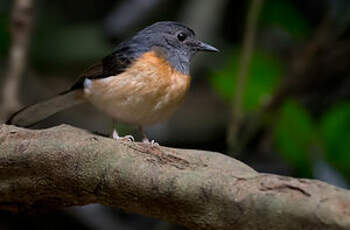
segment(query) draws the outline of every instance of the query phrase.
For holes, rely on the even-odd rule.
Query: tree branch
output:
[[[315,180],[297,179],[275,175],[260,174],[244,164],[234,159],[218,153],[195,150],[184,150],[150,146],[146,144],[117,141],[94,135],[82,130],[65,125],[44,130],[30,130],[2,124],[0,128],[0,210],[18,212],[57,208],[94,203],[99,203],[148,216],[159,218],[184,225],[191,229],[340,229],[350,229],[350,192]]]

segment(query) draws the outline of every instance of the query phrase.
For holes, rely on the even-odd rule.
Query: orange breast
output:
[[[165,59],[159,56],[153,51],[143,55],[124,72],[116,76],[112,76],[104,79],[92,80],[90,86],[84,89],[85,95],[88,100],[97,107],[107,113],[114,118],[121,121],[133,124],[142,125],[154,124],[162,121],[166,119],[182,104],[184,97],[190,86],[190,77],[179,72],[172,68]]]

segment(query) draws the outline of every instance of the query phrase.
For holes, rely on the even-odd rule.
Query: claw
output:
[[[135,138],[131,135],[129,135],[122,137],[119,136],[116,130],[113,130],[113,134],[112,135],[113,139],[118,140],[124,140],[132,142],[136,141],[135,140]]]
[[[144,138],[143,141],[143,143],[148,144],[149,144],[153,147],[154,146],[159,146],[159,142],[158,144],[155,140],[150,141],[146,138]]]
[[[112,139],[124,141],[133,142],[135,141],[135,138],[133,136],[129,135],[122,137],[114,138]]]
[[[128,139],[126,140],[133,142],[135,141],[135,139],[132,135],[128,135],[120,138],[124,139]]]

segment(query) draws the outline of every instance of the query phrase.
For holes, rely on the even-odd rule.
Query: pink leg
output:
[[[141,133],[143,137],[142,141],[144,142],[142,143],[148,144],[152,144],[150,145],[155,146],[160,145],[156,142],[155,141],[155,140],[150,141],[147,137],[144,131],[142,126],[138,126],[138,128]]]
[[[112,138],[116,140],[125,140],[134,142],[135,140],[135,139],[132,135],[128,135],[123,137],[119,136],[118,132],[117,131],[117,126],[118,122],[114,120],[113,121],[113,129]]]

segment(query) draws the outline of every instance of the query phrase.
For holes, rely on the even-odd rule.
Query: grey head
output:
[[[189,74],[190,66],[190,62],[192,58],[197,52],[201,51],[218,52],[218,49],[197,39],[193,30],[186,26],[177,22],[169,21],[161,21],[153,24],[140,31],[133,37],[129,40],[120,44],[117,48],[117,51],[127,51],[129,55],[136,59],[144,53],[152,50],[156,51],[166,58],[169,64],[178,71],[184,74]]]

